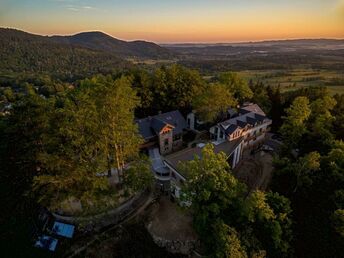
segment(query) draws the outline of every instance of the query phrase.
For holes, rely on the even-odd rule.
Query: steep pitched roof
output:
[[[244,121],[237,120],[237,125],[241,127],[242,128],[243,128],[249,123],[245,122],[242,122]]]
[[[230,125],[225,131],[226,136],[227,135],[230,135],[238,129],[238,126],[236,125]]]
[[[260,108],[257,104],[249,104],[239,109],[239,115],[227,120],[222,122],[218,124],[221,129],[222,130],[228,135],[232,134],[237,128],[243,128],[248,124],[253,126],[258,122],[263,122],[267,119],[268,119],[265,114]]]
[[[258,121],[254,118],[248,116],[247,115],[246,120],[250,125],[254,126],[257,122]]]
[[[252,112],[256,114],[263,115],[261,116],[266,116],[266,115],[263,110],[259,107],[259,105],[251,103],[250,104],[242,106],[239,111],[239,113],[243,113]]]
[[[170,125],[175,128],[173,128],[173,135],[179,134],[183,132],[183,130],[187,128],[187,125],[185,120],[181,113],[177,110],[176,111],[166,112],[168,113],[159,114],[155,116],[136,120],[140,134],[142,135],[145,140],[147,140],[155,136],[167,125]]]
[[[266,118],[267,117],[259,114],[255,114],[255,119],[257,119],[259,121],[263,122]]]
[[[159,134],[163,128],[167,125],[168,125],[167,123],[159,119],[155,118],[154,117],[151,121],[151,125],[150,125],[152,129],[153,129],[156,134]]]

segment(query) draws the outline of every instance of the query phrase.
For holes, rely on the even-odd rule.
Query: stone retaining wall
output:
[[[122,221],[129,216],[143,204],[146,200],[151,191],[147,190],[142,192],[141,192],[131,198],[120,206],[116,208],[103,213],[91,216],[64,216],[54,213],[52,213],[55,218],[60,221],[68,223],[75,224],[79,225],[79,229],[87,231],[99,231],[107,226],[114,225]]]
[[[185,241],[179,240],[169,240],[155,235],[147,228],[148,231],[152,237],[154,242],[160,247],[166,248],[167,251],[171,253],[175,253],[187,255],[192,254],[194,250],[196,250],[200,245],[199,241],[191,240],[183,240]]]

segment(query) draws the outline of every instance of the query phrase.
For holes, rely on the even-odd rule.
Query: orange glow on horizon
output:
[[[84,31],[102,31],[117,38],[127,40],[135,40],[140,39],[158,43],[189,42],[211,43],[218,42],[224,43],[229,42],[257,41],[277,39],[316,38],[344,38],[344,0],[328,0],[324,1],[316,0],[289,0],[291,4],[278,0],[274,0],[273,4],[266,0],[255,0],[255,2],[243,0],[236,4],[243,6],[232,7],[234,0],[220,1],[216,4],[212,1],[202,0],[203,5],[206,1],[208,6],[198,7],[190,3],[172,2],[154,2],[154,5],[146,7],[135,2],[129,8],[126,3],[122,3],[123,11],[116,13],[119,7],[107,1],[101,0],[97,1],[97,6],[75,6],[79,1],[67,1],[74,2],[75,7],[63,0],[44,2],[47,9],[43,11],[36,7],[29,5],[24,8],[19,0],[13,0],[14,2],[18,1],[17,6],[11,6],[12,1],[8,1],[7,12],[0,11],[0,26],[16,28],[33,33],[45,35],[69,35]],[[164,8],[160,6],[168,3],[170,8]],[[128,0],[128,5],[132,1]],[[314,1],[314,5],[309,4]]]

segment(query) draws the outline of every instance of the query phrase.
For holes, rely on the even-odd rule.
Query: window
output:
[[[167,139],[164,140],[164,145],[167,146],[168,146],[169,142],[169,140]]]
[[[224,138],[222,137],[224,136],[223,131],[220,131],[220,139]]]
[[[188,127],[189,126],[190,127],[191,122],[189,117],[187,120]]]

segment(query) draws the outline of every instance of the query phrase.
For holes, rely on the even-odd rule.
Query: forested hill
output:
[[[72,77],[83,77],[97,73],[103,73],[110,72],[117,69],[130,66],[129,62],[125,61],[114,54],[69,44],[58,43],[48,37],[30,34],[19,30],[0,28],[0,72],[2,75],[20,73],[43,73],[65,78]]]
[[[123,58],[155,59],[163,59],[170,58],[173,56],[171,51],[156,44],[151,42],[141,41],[133,41],[129,42],[117,39],[110,36],[101,32],[96,31],[92,32],[85,32],[81,33],[71,36],[54,36],[50,38],[57,42],[69,44],[77,45],[85,47],[92,49],[100,50],[115,54]]]

